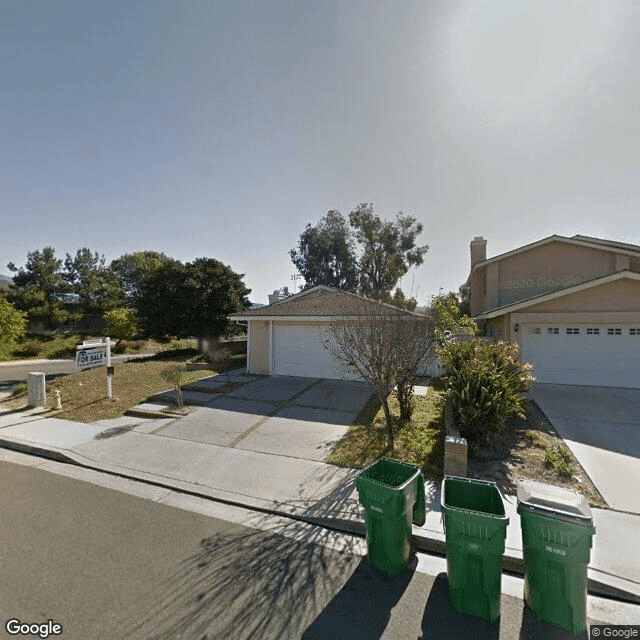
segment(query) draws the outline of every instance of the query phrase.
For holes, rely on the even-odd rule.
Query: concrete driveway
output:
[[[229,394],[212,400],[208,405],[171,424],[156,431],[158,435],[277,455],[282,455],[310,460],[323,460],[331,451],[360,412],[372,394],[372,389],[364,383],[349,381],[277,376],[250,381]]]
[[[637,487],[640,476],[640,389],[563,385],[534,383],[532,393],[533,398],[567,444],[610,506],[615,509],[640,514],[640,492]]]

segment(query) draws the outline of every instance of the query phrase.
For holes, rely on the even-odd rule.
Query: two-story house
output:
[[[520,346],[522,359],[534,363],[536,379],[541,382],[628,387],[640,387],[640,246],[578,235],[571,237],[555,235],[491,258],[486,257],[487,240],[477,236],[471,243],[471,270],[468,282],[471,292],[471,313],[487,336],[514,342]]]

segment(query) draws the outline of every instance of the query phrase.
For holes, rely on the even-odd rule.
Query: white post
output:
[[[30,372],[27,377],[28,389],[28,407],[46,407],[46,384],[45,373],[41,372]]]
[[[106,337],[106,355],[107,377],[107,388],[108,398],[112,399],[113,396],[112,391],[112,380],[113,372],[111,360],[111,344],[110,337]]]

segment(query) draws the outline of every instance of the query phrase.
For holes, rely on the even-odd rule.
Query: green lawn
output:
[[[445,431],[443,414],[440,401],[441,391],[430,384],[427,396],[415,396],[415,407],[412,418],[408,421],[399,420],[399,407],[395,395],[389,396],[389,403],[394,422],[394,452],[387,450],[386,426],[383,409],[379,401],[374,397],[369,402],[326,461],[337,465],[355,468],[363,468],[381,457],[386,456],[414,464],[422,468],[425,477],[436,480],[442,479],[443,455]]]

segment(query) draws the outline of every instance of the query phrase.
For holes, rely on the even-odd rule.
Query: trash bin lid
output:
[[[519,484],[517,491],[517,497],[518,507],[536,514],[555,518],[576,524],[592,527],[593,522],[591,509],[587,500],[584,496],[574,491],[551,485],[530,481]]]

